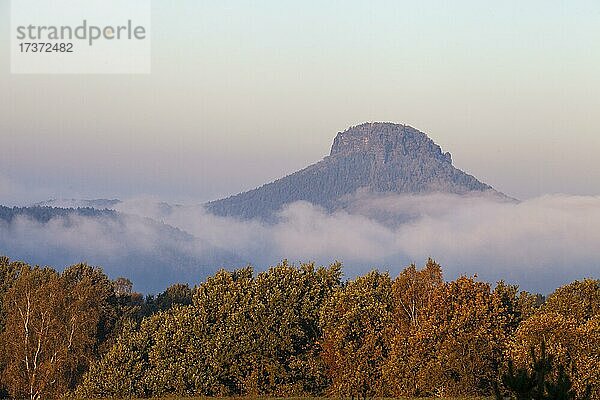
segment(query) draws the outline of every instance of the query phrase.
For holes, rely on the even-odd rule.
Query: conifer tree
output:
[[[512,359],[509,363],[508,372],[502,376],[502,381],[505,387],[510,393],[512,398],[519,400],[589,400],[591,397],[591,386],[588,385],[584,394],[579,398],[573,387],[571,377],[566,373],[564,364],[557,364],[555,377],[552,380],[552,373],[555,372],[555,364],[553,355],[547,354],[545,341],[541,345],[541,351],[539,357],[536,354],[534,346],[531,349],[532,363],[530,368],[520,368],[515,371]],[[497,385],[494,392],[498,400],[504,399]],[[571,363],[571,368],[573,375],[575,372],[574,363]]]

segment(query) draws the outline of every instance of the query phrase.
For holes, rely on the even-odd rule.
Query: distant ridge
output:
[[[51,199],[37,203],[30,205],[33,207],[48,207],[71,208],[84,208],[107,209],[112,209],[120,203],[120,200],[116,199],[96,199],[92,200],[70,199]]]
[[[341,206],[341,199],[361,190],[373,193],[421,194],[437,192],[457,194],[466,194],[476,192],[489,192],[504,198],[508,197],[494,190],[491,186],[481,182],[474,177],[454,167],[450,153],[445,153],[424,133],[410,126],[386,122],[372,122],[351,127],[336,135],[329,155],[322,160],[290,175],[252,190],[206,204],[206,208],[213,214],[248,219],[257,218],[270,220],[284,205],[298,201],[307,201],[331,211]]]
[[[63,218],[75,216],[95,218],[106,218],[115,219],[119,216],[116,211],[104,209],[101,210],[89,207],[81,208],[61,208],[45,206],[15,207],[8,207],[0,205],[0,221],[5,221],[10,224],[15,219],[19,217],[24,217],[40,223],[46,223],[55,218]]]

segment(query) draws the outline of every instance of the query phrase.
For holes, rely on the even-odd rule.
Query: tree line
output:
[[[322,396],[351,397],[490,396],[524,398],[548,398],[559,389],[568,398],[600,398],[600,281],[594,278],[573,282],[560,288],[546,298],[500,281],[493,286],[466,275],[449,282],[443,280],[442,268],[431,259],[421,268],[410,265],[395,277],[377,270],[351,280],[343,280],[340,262],[321,268],[310,263],[294,266],[285,261],[258,274],[250,267],[217,273],[193,288],[183,284],[173,285],[159,295],[145,297],[133,291],[132,283],[124,278],[110,280],[100,269],[84,264],[72,265],[60,273],[50,268],[35,267],[0,256],[0,390],[3,398],[108,398],[177,396]]]

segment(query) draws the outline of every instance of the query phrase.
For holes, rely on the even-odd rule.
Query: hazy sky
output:
[[[8,0],[0,1],[0,204],[26,203],[49,198],[102,198],[152,196],[169,201],[200,202],[248,189],[306,166],[327,154],[335,133],[363,121],[390,121],[408,124],[425,132],[446,151],[451,151],[456,166],[514,197],[527,198],[547,193],[600,195],[600,3],[596,1],[370,1],[241,1],[153,0],[152,43],[152,75],[10,75]]]

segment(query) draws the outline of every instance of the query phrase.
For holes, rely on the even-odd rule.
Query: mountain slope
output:
[[[503,196],[488,185],[454,167],[449,153],[444,153],[426,134],[406,125],[387,123],[365,123],[336,134],[330,154],[321,161],[295,173],[253,190],[223,199],[207,203],[206,207],[212,214],[249,219],[254,218],[271,219],[276,212],[287,204],[297,201],[307,201],[331,211],[341,206],[340,200],[360,189],[375,193],[419,194],[437,192],[460,194],[489,191]]]

